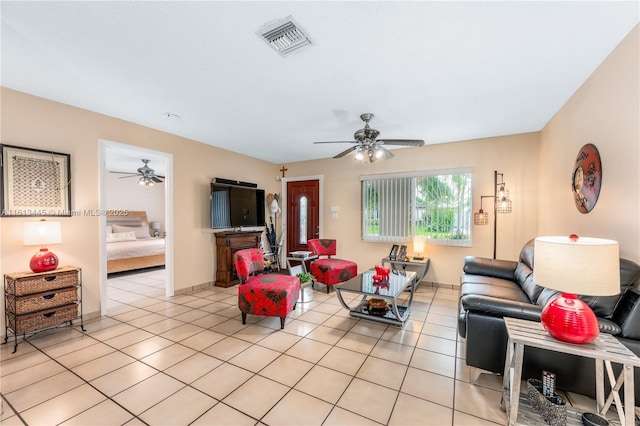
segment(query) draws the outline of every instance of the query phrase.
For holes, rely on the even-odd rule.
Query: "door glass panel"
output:
[[[307,207],[307,196],[302,196],[299,200],[299,244],[307,244],[307,212],[308,208]]]

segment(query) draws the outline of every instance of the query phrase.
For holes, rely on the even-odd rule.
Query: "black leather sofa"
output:
[[[496,373],[503,373],[506,353],[507,336],[503,318],[510,317],[539,321],[542,309],[550,299],[556,296],[559,292],[539,286],[533,280],[534,254],[534,239],[522,248],[518,262],[469,256],[465,258],[459,294],[459,308],[458,329],[460,336],[466,339],[466,365]],[[640,265],[625,259],[620,259],[621,292],[617,296],[595,297],[580,296],[595,312],[599,322],[601,332],[607,332],[614,335],[635,354],[640,355]],[[540,378],[543,369],[557,373],[557,388],[591,396],[595,396],[595,368],[593,360],[536,348],[525,348],[523,378]],[[640,401],[640,369],[635,368],[635,400]]]

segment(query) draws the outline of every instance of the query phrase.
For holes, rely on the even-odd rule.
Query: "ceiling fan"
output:
[[[144,159],[140,160],[145,164],[143,166],[137,169],[137,173],[122,172],[118,172],[112,171],[109,173],[122,174],[128,175],[120,177],[120,179],[134,177],[139,177],[138,182],[140,185],[151,186],[155,183],[162,183],[164,180],[164,176],[156,175],[154,169],[150,168],[148,164],[151,160]]]
[[[359,116],[365,123],[364,128],[357,130],[354,134],[354,141],[341,141],[319,142],[314,142],[314,144],[333,143],[351,143],[355,145],[336,155],[332,158],[340,158],[356,150],[356,159],[362,160],[366,154],[370,162],[374,162],[377,158],[391,159],[395,155],[383,146],[424,146],[424,140],[398,139],[376,139],[379,135],[379,131],[370,127],[369,123],[374,117],[374,113],[365,113]]]

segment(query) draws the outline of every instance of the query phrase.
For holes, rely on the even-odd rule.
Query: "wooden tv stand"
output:
[[[221,232],[215,233],[216,241],[216,277],[215,286],[224,287],[229,287],[238,283],[239,281],[235,272],[235,267],[233,263],[233,254],[237,251],[243,249],[260,247],[262,231],[235,231],[231,232]]]

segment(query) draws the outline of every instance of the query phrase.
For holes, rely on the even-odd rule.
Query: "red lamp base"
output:
[[[555,338],[559,340],[571,343],[580,344],[588,343],[594,340],[599,334],[599,328],[597,319],[590,307],[581,300],[577,298],[577,294],[566,293],[562,293],[562,295],[550,301],[543,310],[541,316],[541,321],[547,331]]]
[[[55,254],[51,252],[46,248],[41,248],[39,252],[38,252],[31,258],[30,265],[31,270],[36,273],[50,271],[56,269],[58,265],[58,258]]]

